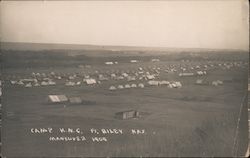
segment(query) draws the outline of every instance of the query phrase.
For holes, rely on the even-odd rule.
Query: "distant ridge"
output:
[[[1,50],[11,50],[28,51],[32,51],[53,50],[99,50],[120,51],[146,51],[175,52],[183,52],[187,51],[198,52],[239,52],[237,51],[243,52],[247,52],[246,50],[228,49],[217,49],[197,48],[177,48],[157,47],[151,47],[131,46],[122,46],[102,45],[91,45],[85,44],[87,45],[75,44],[63,44],[57,43],[53,44],[49,43],[31,43],[11,42],[1,42],[0,45]]]

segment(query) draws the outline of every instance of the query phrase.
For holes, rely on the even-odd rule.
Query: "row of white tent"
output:
[[[122,80],[126,79],[128,81],[134,81],[138,79],[141,80],[150,80],[155,79],[156,76],[158,76],[158,74],[151,74],[148,72],[145,73],[141,71],[140,72],[133,74],[135,75],[130,75],[126,73],[123,73],[120,75],[119,76],[113,73],[110,78],[111,80],[113,79],[114,80]],[[99,75],[99,80],[108,80],[109,78],[101,77]]]
[[[217,65],[219,67],[224,67],[228,68],[236,66],[237,67],[247,64],[246,62],[245,64],[242,62],[234,62],[228,63],[222,62],[224,63],[210,64],[212,63],[208,64],[209,63],[205,64],[206,63],[202,64],[194,65],[190,66],[186,65],[187,66],[181,65],[183,66],[177,65],[170,65],[170,67],[165,71],[178,71],[177,68],[178,67],[180,67],[180,70],[185,71],[187,71],[189,69],[193,70],[196,69],[203,69],[201,68],[207,69],[209,67],[215,67]],[[32,76],[35,77],[45,77],[49,75],[53,76],[57,76],[57,74],[53,71],[49,73],[38,73],[32,72]],[[114,61],[116,62],[114,62],[109,61],[104,63],[109,64],[115,64],[119,62]],[[156,66],[150,66],[147,68],[151,68],[152,70],[156,69]],[[138,60],[132,60],[129,62],[138,62]],[[152,59],[152,61],[159,61],[159,59]],[[162,68],[158,67],[157,66],[157,70],[159,70]]]
[[[42,81],[39,83],[35,78],[34,80],[30,79],[22,79],[18,81],[12,80],[9,82],[13,85],[22,85],[28,88],[29,87],[36,86],[34,87],[40,86],[55,85],[57,85],[55,84],[57,83],[52,80]]]
[[[60,75],[52,71],[53,72],[47,73],[38,73],[32,72],[32,77],[45,77],[52,76],[57,78],[59,79],[63,78]],[[167,70],[166,68],[165,72],[176,72],[178,71],[176,66],[174,65],[170,66]],[[156,66],[151,67],[150,65],[150,69],[153,71],[154,70],[159,70],[157,71],[161,70],[161,68]],[[76,78],[76,74],[71,75],[69,74],[65,74],[68,75],[69,80],[70,79],[74,79]],[[185,70],[187,70],[187,68],[182,66],[180,67],[182,71]],[[200,65],[196,65],[195,68],[201,68],[201,66]],[[107,64],[111,64],[113,62],[107,62]],[[139,70],[142,71],[142,69],[143,68],[139,67]],[[98,74],[101,72],[97,71],[95,72]],[[204,65],[205,68],[209,66],[205,65]],[[156,58],[155,60],[157,60]],[[222,63],[221,65],[223,65]],[[191,68],[193,68],[192,66]],[[117,71],[119,71],[118,69]]]
[[[116,61],[109,61],[105,62],[106,65],[110,65],[117,64],[119,63]],[[155,58],[150,60],[153,62],[158,62],[161,60],[159,59]],[[140,61],[133,59],[129,61],[131,62],[129,63],[136,63]]]
[[[152,80],[147,82],[149,83],[148,84],[151,86],[158,86],[165,85],[169,87],[170,88],[181,88],[182,86],[181,82],[177,81],[170,81],[172,82],[164,80],[160,81]]]
[[[50,80],[45,81],[41,81],[40,84],[36,79],[35,82],[30,80],[29,79],[29,83],[28,80],[24,80],[26,81],[23,80],[16,81],[12,80],[10,81],[12,85],[21,85],[27,88],[31,87],[46,86],[56,85],[56,82],[50,79]],[[65,86],[73,86],[80,85],[82,83],[86,83],[88,85],[92,85],[98,83],[100,83],[100,81],[96,81],[96,79],[90,78],[88,79],[83,79],[83,82],[79,81],[75,82],[71,81],[67,81],[65,84]]]
[[[147,71],[143,71],[143,68],[141,67],[138,68],[139,71],[133,70],[135,71],[126,70],[125,72],[121,70],[117,70],[116,73],[115,73],[111,71],[109,75],[105,75],[96,70],[92,77],[96,76],[95,75],[99,76],[99,79],[102,80],[107,80],[108,78],[112,79],[116,78],[120,76],[121,77],[127,77],[130,75],[127,73],[134,74],[136,76],[143,74],[150,75],[151,73]],[[73,80],[77,78],[90,78],[90,75],[86,74],[75,74],[77,73],[71,74],[58,74],[52,71],[53,72],[47,73],[49,74],[42,73],[42,78],[40,74],[41,73],[32,73],[31,77],[36,79],[37,77],[40,80],[46,78],[50,78],[48,77],[55,79],[62,79],[62,77],[69,80]],[[159,66],[157,69],[158,70],[160,70]],[[157,71],[158,73],[160,72],[158,71]],[[152,68],[155,69],[157,68]],[[38,74],[40,75],[37,75]]]
[[[170,88],[181,88],[182,86],[181,82],[177,81],[171,81],[171,82],[163,80],[161,81],[151,80],[146,83],[150,86],[160,86],[165,85],[169,87]],[[138,88],[143,88],[146,86],[142,83],[139,83],[138,85],[134,83],[132,84],[128,84],[115,86],[113,85],[109,87],[109,90],[114,91],[112,90],[123,89]]]
[[[158,74],[151,74],[148,72],[139,71],[139,72],[134,75],[131,75],[127,73],[123,72],[123,73],[119,75],[114,73],[110,74],[110,77],[106,76],[102,75],[104,74],[99,74],[97,78],[97,79],[89,77],[91,76],[89,75],[84,75],[83,82],[84,82],[89,85],[93,84],[100,83],[100,81],[110,80],[122,80],[126,79],[128,81],[134,81],[138,79],[141,80],[150,80],[155,79],[156,76],[158,76]],[[45,78],[39,79],[39,82],[38,82],[38,79],[34,78],[21,79],[17,80],[10,80],[11,84],[14,85],[26,85],[27,83],[27,87],[31,87],[32,85],[36,86],[40,86],[40,85],[44,86],[49,85],[56,85],[56,83],[53,79],[46,77]],[[76,80],[76,75],[71,75],[68,80],[70,81],[67,81],[67,79],[65,85],[68,86],[80,85],[81,83],[81,81],[75,81],[75,82],[72,80]],[[38,83],[40,82],[41,82],[40,84]],[[97,81],[98,79],[99,81]]]
[[[187,72],[179,73],[179,75],[180,77],[191,76],[197,75],[202,76],[203,75],[207,75],[207,71],[198,71],[195,73],[191,72]]]
[[[113,61],[109,61],[104,63],[107,65],[119,64],[118,63],[117,61],[111,62]]]
[[[112,62],[114,61],[108,61],[104,63],[107,65],[111,65],[118,64],[118,62],[116,61]],[[139,61],[137,60],[130,60],[130,63],[137,63]]]
[[[216,65],[220,66],[224,66],[228,67],[229,66],[231,67],[236,66],[240,66],[244,64],[245,63],[239,62],[232,62],[228,63],[222,62],[224,63],[219,63]],[[192,66],[191,69],[200,69],[202,67],[207,68],[208,66],[212,67],[216,66],[213,64],[212,65],[210,61],[209,63],[211,64],[204,64]],[[106,65],[110,65],[117,64],[119,63],[116,61],[109,61],[105,62]],[[151,62],[158,62],[161,60],[157,58],[153,58],[155,59],[151,59]],[[133,59],[129,61],[131,62],[129,63],[135,63],[139,62],[138,60],[134,59]],[[188,62],[189,64],[189,61]],[[182,70],[182,67],[181,68]]]
[[[195,84],[200,85],[209,85],[216,86],[223,85],[224,82],[220,80],[216,80],[211,82],[205,81],[201,79],[197,79],[195,83]]]
[[[33,82],[33,86],[31,82],[30,82],[26,84],[23,85],[27,88],[34,86],[34,87],[45,86],[56,85],[56,82],[52,81],[49,81],[45,82],[47,81],[43,81],[39,84],[38,82],[34,83]]]
[[[170,88],[178,88],[182,87],[182,84],[178,81],[171,81],[171,82],[164,80],[160,81],[154,80],[149,80],[147,83],[148,85],[153,86],[157,86],[166,85]],[[14,83],[17,84],[22,85],[27,88],[31,87],[35,86],[33,87],[43,86],[56,85],[56,82],[50,80],[48,81],[42,81],[39,85],[39,82],[30,83],[32,82],[25,83],[21,81],[15,82]],[[134,84],[119,85],[117,87],[111,86],[109,89],[111,90],[129,88],[137,88],[135,87],[143,88],[145,87],[143,83],[140,83],[137,85],[133,83]],[[102,82],[96,80],[92,78],[88,79],[84,79],[83,81],[88,85],[100,84]],[[80,85],[84,82],[79,81],[77,82],[69,81],[65,83],[65,86],[75,86]],[[224,84],[222,83],[224,82],[220,80],[216,80],[211,82],[211,85],[216,86]],[[197,79],[195,83],[198,84],[205,84],[205,82],[201,79]],[[0,96],[2,95],[1,86],[0,87]],[[13,84],[13,80],[12,82]],[[206,84],[208,84],[207,82]]]
[[[152,80],[156,79],[157,76],[159,76],[160,72],[156,72],[155,74],[150,74],[150,72],[144,72],[142,68],[140,66],[139,69],[140,71],[134,75],[130,75],[130,74],[124,72],[120,75],[113,73],[110,76],[110,78],[105,76],[101,74],[98,75],[98,80],[94,78],[90,78],[90,75],[85,75],[83,81],[85,83],[88,85],[100,84],[101,82],[102,81],[112,79],[118,80],[122,80],[126,79],[127,81],[146,80]],[[11,84],[24,85],[25,87],[40,86],[56,85],[56,82],[49,78],[43,78],[40,84],[36,78],[32,78],[30,79],[21,79],[18,81],[11,81]],[[79,85],[83,82],[79,81],[75,81],[69,80],[71,81],[66,81],[65,86],[74,86]],[[73,77],[70,79],[75,79],[76,77],[76,75],[72,75],[69,77]],[[52,72],[50,73],[54,74],[56,73]]]
[[[135,88],[144,88],[145,87],[143,83],[139,83],[138,85],[134,83],[132,84],[118,85],[117,87],[112,85],[112,86],[109,87],[109,90],[126,89]]]

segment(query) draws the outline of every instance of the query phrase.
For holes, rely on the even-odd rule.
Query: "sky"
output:
[[[77,44],[110,45],[137,46],[159,47],[182,48],[199,48],[222,49],[237,49],[248,50],[249,46],[249,33],[248,14],[249,8],[247,0],[167,0],[165,1],[68,1],[5,1],[0,2],[0,34],[2,42],[54,43]]]

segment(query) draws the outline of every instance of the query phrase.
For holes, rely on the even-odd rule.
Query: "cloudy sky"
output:
[[[164,1],[76,1],[72,2],[66,1],[21,1],[23,2],[12,1],[0,2],[0,29],[1,41],[8,42],[56,43],[79,44],[110,45],[144,46],[190,48],[208,48],[231,49],[248,49],[249,40],[248,25],[248,0],[177,0],[168,0]]]

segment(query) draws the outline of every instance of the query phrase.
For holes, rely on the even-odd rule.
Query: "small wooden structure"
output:
[[[82,99],[79,97],[71,97],[70,99],[69,97],[69,102],[72,104],[82,104]]]
[[[118,112],[115,114],[115,117],[119,119],[123,119],[124,121],[124,119],[137,118],[139,117],[139,112],[134,110],[130,110],[126,111]]]

